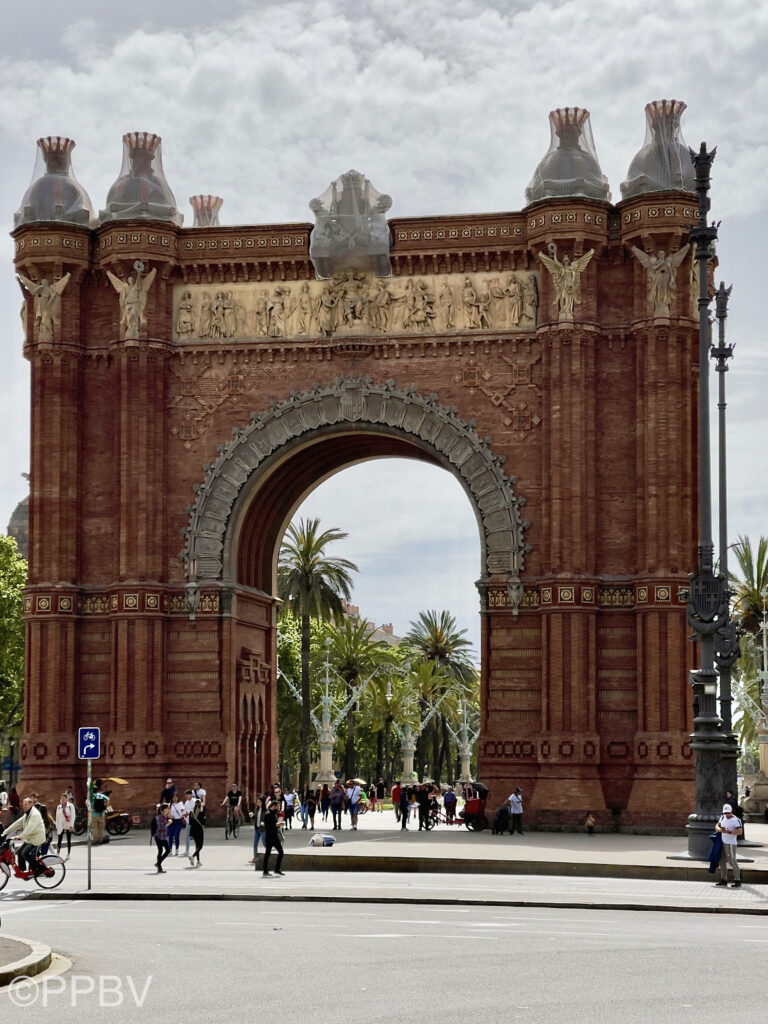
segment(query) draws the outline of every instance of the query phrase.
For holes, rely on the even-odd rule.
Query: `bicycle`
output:
[[[66,874],[66,867],[62,858],[54,854],[47,854],[36,859],[44,865],[44,870],[36,875],[32,869],[22,870],[18,865],[15,854],[9,841],[0,837],[0,891],[4,888],[13,873],[20,880],[26,881],[33,877],[40,887],[46,889],[54,889],[62,883]]]
[[[228,805],[227,810],[225,828],[225,838],[227,841],[230,837],[237,838],[239,834],[240,823],[236,808]]]

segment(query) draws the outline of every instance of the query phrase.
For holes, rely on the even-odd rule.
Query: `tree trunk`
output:
[[[353,704],[347,714],[347,733],[344,766],[344,774],[345,780],[355,777],[356,773],[354,735],[355,726],[354,715],[354,706]],[[354,679],[350,680],[346,679],[346,698],[347,702],[351,698],[354,686]]]
[[[377,731],[377,744],[376,753],[375,778],[374,782],[378,784],[378,779],[383,777],[383,762],[384,739],[382,730]]]
[[[310,692],[310,673],[309,669],[310,657],[311,622],[310,615],[301,615],[301,692],[302,696],[301,729],[300,786],[310,783],[311,748],[312,744],[310,706],[311,697]]]

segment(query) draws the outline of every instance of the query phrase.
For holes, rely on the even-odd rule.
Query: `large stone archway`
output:
[[[316,280],[309,254],[310,224],[183,228],[146,217],[87,225],[26,221],[14,231],[17,270],[29,281],[67,281],[42,332],[28,291],[26,354],[31,364],[32,418],[29,585],[26,594],[28,681],[22,754],[24,785],[54,797],[63,779],[83,781],[74,743],[78,725],[102,726],[102,772],[129,778],[128,805],[150,808],[168,773],[222,793],[235,772],[253,789],[272,781],[276,765],[274,560],[281,533],[302,496],[327,475],[363,459],[397,454],[433,462],[457,476],[475,510],[480,538],[481,698],[480,773],[498,803],[520,784],[530,820],[576,824],[589,807],[603,824],[683,824],[692,802],[691,713],[687,671],[692,662],[682,592],[695,559],[697,314],[687,255],[665,317],[648,305],[647,272],[632,250],[680,252],[696,208],[691,196],[637,195],[619,204],[578,197],[544,200],[519,213],[391,220],[391,280],[350,269],[328,281]],[[581,261],[579,300],[564,309],[544,260],[550,248]],[[139,260],[147,286],[145,315],[127,329],[113,281],[127,282]],[[326,310],[342,308],[347,320],[333,323]]]
[[[529,524],[520,516],[524,500],[513,493],[514,478],[507,477],[502,469],[506,458],[493,454],[488,439],[479,438],[474,423],[461,420],[455,408],[442,408],[435,395],[421,396],[414,387],[403,391],[391,380],[379,386],[370,379],[340,378],[327,386],[317,384],[310,392],[295,393],[263,414],[253,414],[249,426],[234,431],[234,439],[223,446],[201,485],[195,487],[197,499],[191,510],[182,557],[200,581],[221,580],[273,589],[268,573],[272,562],[272,551],[263,552],[268,538],[273,538],[299,496],[327,472],[367,456],[399,453],[434,461],[455,474],[469,496],[477,518],[481,540],[480,583],[505,585],[514,609],[522,597],[521,575],[527,550],[523,532]],[[254,495],[288,458],[291,471],[280,479],[279,494],[272,494],[270,519],[261,520],[263,538],[254,545],[238,536],[243,526],[256,526],[247,514]],[[311,445],[309,470],[297,471],[297,462]],[[333,451],[330,462],[319,457],[319,451],[330,438]],[[237,558],[238,541],[249,552],[249,558]]]

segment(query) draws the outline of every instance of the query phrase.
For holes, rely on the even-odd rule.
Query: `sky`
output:
[[[392,217],[521,210],[525,187],[549,143],[548,112],[558,106],[588,107],[600,162],[617,202],[630,160],[645,138],[644,104],[661,97],[687,101],[682,130],[689,145],[718,146],[713,170],[712,217],[721,220],[717,279],[733,285],[727,339],[737,345],[728,378],[729,466],[729,539],[765,534],[768,464],[767,348],[762,322],[766,268],[763,242],[768,228],[768,6],[745,0],[557,0],[418,0],[204,0],[135,0],[123,5],[77,0],[6,3],[0,5],[0,228],[0,445],[0,530],[26,491],[29,437],[29,372],[22,354],[21,293],[14,279],[9,231],[34,167],[36,138],[50,134],[74,137],[73,170],[98,211],[120,169],[122,133],[142,129],[162,135],[165,173],[188,225],[193,222],[187,196],[206,191],[223,196],[221,224],[285,223],[312,219],[307,204],[350,166],[364,172],[379,191],[393,195]],[[480,632],[475,581],[479,574],[479,540],[467,497],[449,473],[418,464],[381,461],[344,471],[317,489],[299,511],[350,533],[337,552],[356,561],[362,570],[353,597],[365,617],[404,632],[421,609],[448,607],[476,645]]]

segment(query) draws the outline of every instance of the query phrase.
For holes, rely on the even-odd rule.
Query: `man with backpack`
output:
[[[93,844],[105,843],[105,815],[109,802],[109,794],[102,791],[102,780],[96,780],[93,787],[93,793],[91,807],[91,835]]]

